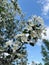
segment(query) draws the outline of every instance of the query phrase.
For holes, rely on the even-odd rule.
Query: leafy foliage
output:
[[[44,41],[43,39],[44,45],[42,45],[42,53],[43,57],[44,65],[49,65],[49,41],[44,39]]]
[[[19,20],[15,18],[18,16],[18,13],[21,17],[23,15],[19,6],[17,2],[17,0],[9,0],[11,1],[7,0],[1,0],[0,3],[0,60],[1,64],[4,64],[5,65],[6,61],[8,65],[9,65],[15,60],[26,57],[26,51],[24,51],[24,47],[22,47],[26,44],[29,44],[33,46],[34,46],[37,41],[37,40],[41,38],[41,34],[44,29],[43,19],[39,16],[35,16],[31,17],[31,19],[26,20],[28,21],[23,20]]]

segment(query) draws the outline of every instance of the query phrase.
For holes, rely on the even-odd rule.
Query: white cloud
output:
[[[35,61],[36,65],[37,64],[41,63],[39,61]]]
[[[38,3],[40,3],[42,6],[41,5],[42,9],[42,14],[44,15],[48,15],[49,11],[49,0],[39,0]]]
[[[42,10],[44,15],[47,15],[49,11],[49,3],[46,3],[43,7],[43,9]]]
[[[37,43],[36,44],[36,45],[41,46],[42,44],[42,40],[38,39]]]

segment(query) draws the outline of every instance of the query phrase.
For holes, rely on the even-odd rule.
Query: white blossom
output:
[[[10,45],[10,47],[13,43],[13,40],[10,40],[6,42],[6,46]]]

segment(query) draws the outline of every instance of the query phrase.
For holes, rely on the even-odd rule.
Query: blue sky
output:
[[[47,26],[49,29],[49,21],[48,23],[49,19],[49,0],[18,0],[18,4],[19,3],[22,10],[22,13],[23,11],[26,15],[27,20],[28,18],[29,17],[33,15],[41,16],[44,20],[45,26]],[[42,56],[40,52],[41,52],[41,49],[40,45],[36,44],[38,45],[36,45],[33,47],[32,47],[29,45],[27,45],[28,55],[28,60],[29,58],[28,62],[31,62],[33,59],[33,61],[37,61],[42,62]],[[43,42],[38,42],[41,44]]]
[[[48,10],[49,12],[49,5],[46,4],[49,4],[49,0],[43,0],[45,1],[41,0],[18,0],[19,3],[22,10],[26,15],[26,19],[27,18],[32,15],[34,15],[41,16],[44,20],[47,25],[49,25],[46,23],[49,23],[48,20],[49,20],[49,16],[47,15],[49,15]]]

